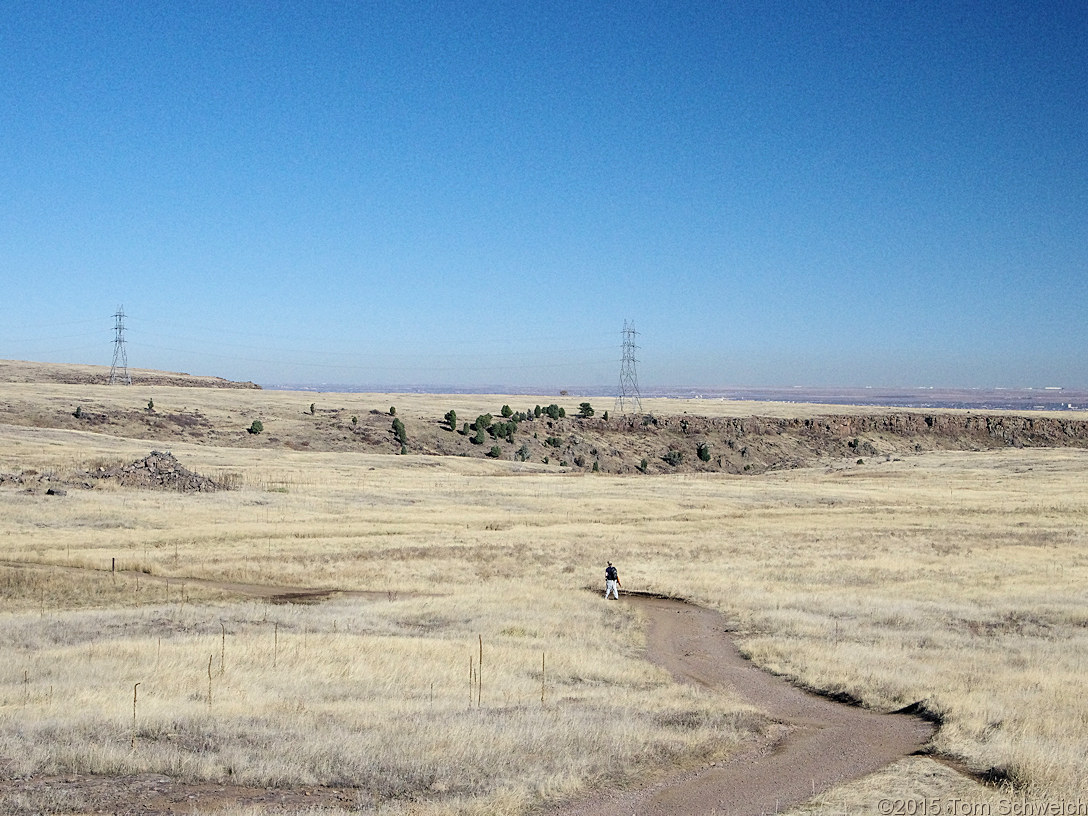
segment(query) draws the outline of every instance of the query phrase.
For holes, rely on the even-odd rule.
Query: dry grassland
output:
[[[774,726],[741,705],[680,685],[642,659],[640,625],[623,603],[604,604],[598,586],[605,559],[618,563],[625,587],[681,596],[726,612],[754,661],[814,687],[848,694],[884,711],[920,701],[944,720],[934,748],[978,771],[997,769],[1027,797],[1068,802],[1088,792],[1088,571],[1086,451],[1044,450],[933,454],[857,467],[842,465],[749,477],[564,475],[539,465],[466,459],[230,448],[177,442],[167,445],[188,468],[207,475],[231,474],[239,489],[208,494],[157,493],[102,485],[56,497],[0,488],[0,754],[7,774],[162,772],[175,777],[279,785],[318,783],[358,786],[357,808],[392,813],[522,813],[534,803],[723,756]],[[146,456],[149,443],[100,434],[0,425],[0,472],[71,472]],[[157,407],[176,400],[207,415],[228,412],[242,428],[256,414],[288,417],[317,396],[149,388]],[[377,598],[341,596],[316,605],[277,605],[196,583],[193,579],[377,592]],[[491,410],[503,397],[378,396],[401,413]],[[844,793],[863,811],[930,760],[912,760],[883,780]],[[41,386],[43,401],[70,404],[73,392],[101,401],[147,398],[134,390]],[[977,783],[930,774],[938,792]],[[352,409],[374,403],[367,395],[336,395]]]

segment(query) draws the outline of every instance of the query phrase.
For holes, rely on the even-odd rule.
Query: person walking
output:
[[[608,600],[610,592],[617,601],[618,599],[618,588],[621,586],[617,569],[609,560],[605,572],[606,584],[605,599]]]

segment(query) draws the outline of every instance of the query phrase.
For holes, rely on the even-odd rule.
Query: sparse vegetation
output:
[[[706,444],[756,475],[562,477],[553,469],[483,459],[492,441],[471,462],[453,457],[433,464],[357,451],[366,432],[389,454],[389,419],[343,397],[363,422],[342,456],[252,444],[252,448],[186,444],[185,462],[201,473],[231,472],[237,490],[203,495],[151,493],[120,486],[71,491],[61,502],[0,483],[0,529],[7,564],[0,566],[0,631],[9,672],[0,674],[0,752],[9,775],[160,774],[175,780],[225,780],[282,787],[351,779],[387,813],[401,815],[425,800],[428,813],[493,812],[537,802],[541,790],[569,793],[607,773],[616,787],[675,760],[707,765],[768,723],[719,699],[679,685],[643,659],[639,623],[621,603],[607,608],[583,589],[618,540],[625,542],[624,586],[678,595],[724,611],[753,661],[814,687],[849,694],[882,711],[919,701],[945,718],[933,749],[981,771],[1002,768],[1023,794],[1075,802],[1088,769],[1088,703],[1080,693],[1088,641],[1082,598],[1088,570],[1083,554],[1085,452],[1008,447],[993,451],[926,453],[903,441],[904,460],[884,460],[886,438],[867,431],[837,437],[838,458],[817,468],[763,473],[767,459],[756,432],[729,447],[716,436]],[[0,423],[0,474],[63,475],[147,453],[146,442],[84,433],[99,416],[130,415],[146,426],[140,403],[103,389],[86,394],[86,423],[70,423],[72,390],[38,388],[3,401],[45,404],[54,421],[79,433]],[[275,437],[292,440],[282,426],[319,428],[298,411],[299,394],[208,392],[187,401],[184,417],[239,444],[240,417],[262,413]],[[330,587],[374,593],[282,607],[201,582],[219,580],[262,586]],[[886,793],[923,777],[931,796],[964,795],[930,757],[911,757],[914,777],[892,766],[872,786]],[[442,398],[425,411],[422,397],[401,412],[432,418],[417,426],[467,450],[467,441],[440,429],[436,420],[452,401],[468,417],[490,403]],[[465,673],[481,632],[488,649],[482,708],[467,710]],[[599,445],[602,468],[617,460],[609,445],[592,438],[565,449],[580,430],[558,427],[552,433],[572,461]],[[661,412],[661,425],[647,433],[691,451],[705,431],[694,417],[686,441],[667,436],[679,422]],[[656,459],[664,441],[646,458],[633,447],[625,468],[668,472]],[[854,793],[849,812],[874,812],[878,793]],[[852,468],[867,439],[879,441],[882,456]],[[522,433],[518,452],[541,454],[554,448]],[[529,584],[516,577],[525,563],[548,563]],[[547,705],[541,706],[540,655],[548,652]],[[554,766],[555,745],[566,746],[561,781]],[[608,633],[610,659],[600,661],[601,632]],[[152,419],[185,433],[168,412]],[[828,814],[846,806],[829,791]],[[133,728],[135,682],[140,682],[138,720]]]
[[[392,424],[392,431],[396,440],[400,443],[402,447],[406,445],[408,440],[407,436],[406,429],[401,419],[397,418],[394,418]]]
[[[471,440],[474,444],[483,445],[487,440],[487,435],[493,421],[492,414],[483,414],[478,416],[472,427],[476,431]]]

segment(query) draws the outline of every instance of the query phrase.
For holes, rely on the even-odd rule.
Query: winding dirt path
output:
[[[669,670],[678,681],[696,684],[712,690],[731,690],[788,728],[787,737],[776,744],[760,746],[703,770],[672,776],[639,789],[601,794],[545,811],[556,816],[689,816],[769,814],[794,806],[842,782],[860,778],[922,748],[935,732],[935,726],[917,717],[903,714],[880,714],[815,695],[755,667],[738,653],[720,614],[676,600],[628,595],[624,602],[637,603],[647,619],[647,658]]]
[[[639,788],[601,793],[537,811],[548,816],[662,816],[759,815],[782,811],[842,782],[860,778],[920,749],[932,736],[936,727],[918,717],[902,714],[879,714],[808,693],[752,665],[738,653],[721,614],[680,601],[626,593],[623,603],[637,604],[647,623],[647,659],[669,670],[678,681],[735,693],[787,728],[784,740],[761,744],[726,761],[692,772],[678,772]],[[72,797],[88,809],[72,811],[123,814],[179,814],[230,806],[266,808],[276,812],[304,808],[359,805],[359,790],[314,786],[278,789],[263,789],[227,784],[181,782],[154,774],[128,777],[98,777],[80,774],[13,779],[0,772],[0,804],[12,793],[30,797]],[[335,596],[378,599],[388,594],[299,587],[280,587],[192,578],[184,579],[140,575],[147,580],[184,581],[273,602],[316,603]]]

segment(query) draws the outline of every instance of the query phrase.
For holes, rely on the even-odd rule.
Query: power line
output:
[[[635,352],[638,348],[634,340],[638,333],[634,328],[633,324],[629,325],[625,320],[623,331],[623,355],[621,363],[620,382],[620,392],[616,402],[616,410],[621,414],[625,414],[629,408],[638,413],[642,412],[641,399],[637,382],[637,374]]]
[[[113,360],[109,377],[108,384],[122,384],[131,385],[132,381],[128,371],[127,351],[125,347],[124,332],[124,317],[123,306],[119,306],[114,316],[115,320],[115,335]]]

